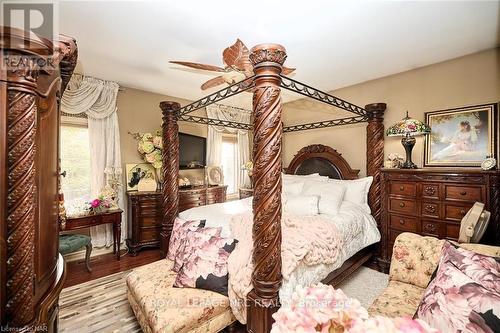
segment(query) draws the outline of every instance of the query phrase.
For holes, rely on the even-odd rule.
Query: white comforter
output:
[[[292,294],[297,285],[310,285],[319,282],[323,279],[332,271],[340,267],[346,260],[365,247],[375,243],[379,241],[381,237],[376,225],[374,218],[369,214],[365,212],[356,204],[344,201],[341,206],[339,214],[332,216],[323,215],[336,225],[343,238],[345,246],[337,262],[329,265],[322,264],[313,266],[300,265],[291,275],[289,279],[284,280],[280,290],[280,299],[283,305],[288,304]],[[198,207],[187,210],[180,213],[180,217],[187,220],[194,219],[206,219],[206,227],[222,227],[222,236],[231,237],[230,223],[232,216],[236,214],[247,213],[252,211],[252,197],[246,199]]]

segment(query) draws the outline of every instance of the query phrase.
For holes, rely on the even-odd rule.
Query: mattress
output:
[[[336,225],[342,237],[344,245],[338,259],[335,263],[327,265],[323,264],[311,266],[301,265],[294,271],[288,279],[284,279],[279,293],[282,306],[287,306],[297,285],[309,285],[317,283],[323,280],[332,271],[340,267],[345,261],[364,248],[379,241],[381,237],[374,218],[363,210],[361,206],[348,202],[343,201],[341,205],[339,213],[335,216],[321,215]],[[252,211],[252,197],[245,199],[198,207],[187,210],[180,213],[180,217],[187,220],[198,219],[205,219],[207,227],[222,227],[222,237],[231,237],[230,222],[233,215],[248,213]]]

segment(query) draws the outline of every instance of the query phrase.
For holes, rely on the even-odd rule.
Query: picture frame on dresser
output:
[[[427,124],[431,129],[431,134],[425,137],[424,154],[424,167],[480,167],[482,162],[488,157],[497,158],[499,153],[498,142],[498,129],[499,125],[498,112],[498,103],[489,103],[485,104],[425,112],[425,120]]]

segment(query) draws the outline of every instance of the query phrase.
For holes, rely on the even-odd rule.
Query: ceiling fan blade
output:
[[[203,70],[218,72],[225,72],[228,71],[224,68],[212,65],[201,64],[197,63],[180,61],[168,61],[171,63],[192,68]]]
[[[297,68],[293,68],[283,67],[282,69],[282,73],[283,75],[287,75],[295,71],[296,69]]]
[[[248,49],[239,38],[235,43],[227,48],[223,52],[223,62],[228,66],[234,69],[242,72],[246,72],[252,69],[251,63],[249,59],[249,53],[250,53]]]
[[[202,90],[206,90],[213,87],[226,83],[226,81],[223,76],[218,76],[214,78],[209,80],[202,84],[201,88]]]

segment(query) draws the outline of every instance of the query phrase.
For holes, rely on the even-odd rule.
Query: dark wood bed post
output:
[[[282,279],[281,270],[281,195],[282,149],[282,112],[280,83],[282,66],[286,58],[286,52],[283,46],[275,44],[260,44],[251,49],[250,59],[254,67],[255,79],[255,89],[253,95],[253,152],[254,170],[253,177],[254,185],[253,208],[253,255],[254,271],[252,276],[253,290],[248,294],[247,331],[255,333],[262,333],[269,332],[273,321],[272,315],[279,307],[279,298],[278,294]]]
[[[367,174],[369,176],[373,176],[373,182],[369,192],[368,199],[372,214],[382,235],[382,242],[385,239],[384,232],[381,228],[381,220],[382,188],[381,169],[384,163],[384,128],[383,119],[386,108],[386,103],[375,103],[366,105],[365,108],[368,117],[367,134],[367,158],[366,162]],[[378,253],[376,257],[381,257]]]
[[[179,164],[179,143],[177,117],[176,113],[180,108],[180,103],[169,101],[160,102],[160,107],[162,111],[163,119],[162,127],[163,137],[163,149],[162,153],[163,161],[162,169],[163,181],[162,192],[163,190],[162,201],[162,225],[160,235],[160,252],[162,257],[167,256],[169,242],[173,226],[175,219],[178,214],[178,186]]]

